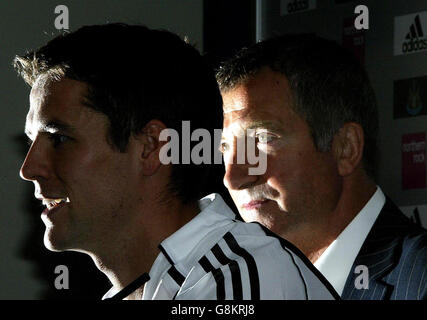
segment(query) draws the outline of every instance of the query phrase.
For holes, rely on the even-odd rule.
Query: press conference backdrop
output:
[[[378,100],[380,125],[379,144],[378,183],[382,188],[410,218],[427,228],[427,184],[426,171],[427,97],[427,0],[373,0],[359,1],[337,0],[257,0],[257,41],[285,33],[313,33],[336,41],[351,50],[366,67]],[[370,28],[363,30],[357,30],[354,25],[357,17],[357,22]],[[363,11],[354,11],[359,4],[364,4]]]

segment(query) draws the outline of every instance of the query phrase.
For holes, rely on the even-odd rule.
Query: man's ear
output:
[[[150,120],[142,130],[140,134],[137,135],[136,139],[138,140],[139,148],[139,158],[141,162],[141,166],[143,175],[149,176],[155,173],[160,167],[162,165],[160,160],[159,153],[161,148],[166,142],[159,140],[160,134],[166,127],[164,123],[158,120]]]
[[[364,131],[360,124],[353,122],[348,122],[343,125],[339,131],[334,137],[332,146],[332,150],[337,162],[338,171],[341,176],[347,176],[353,173],[360,164],[363,158],[364,140]]]

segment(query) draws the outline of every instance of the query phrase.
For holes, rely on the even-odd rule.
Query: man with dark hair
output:
[[[324,275],[344,299],[425,299],[427,295],[427,278],[425,274],[427,263],[427,232],[407,219],[375,183],[375,164],[377,145],[378,117],[375,97],[366,73],[353,56],[335,43],[313,35],[285,35],[258,43],[249,48],[243,49],[219,68],[217,78],[224,101],[224,126],[221,146],[226,168],[224,181],[243,219],[248,222],[257,221],[297,246]],[[243,137],[248,129],[252,129],[258,152],[267,154],[267,169],[263,175],[249,175],[248,170],[252,165],[247,162],[239,163],[236,159],[239,152],[237,141]]]
[[[209,161],[198,165],[165,162],[164,148],[170,143],[161,137],[165,131],[181,131],[184,121],[190,121],[193,128],[203,128],[212,136],[222,124],[222,99],[214,75],[195,48],[169,32],[122,24],[109,24],[100,26],[90,26],[54,39],[40,49],[15,59],[15,67],[31,87],[30,106],[25,127],[31,146],[21,169],[21,178],[34,182],[36,196],[47,207],[41,215],[46,227],[44,241],[46,248],[55,251],[72,250],[88,254],[113,285],[103,298],[116,299],[330,299],[337,295],[321,274],[292,245],[266,233],[260,225],[238,222],[218,193],[201,198],[204,184],[208,179]],[[213,156],[212,150],[202,150]],[[181,140],[180,144],[194,142]]]

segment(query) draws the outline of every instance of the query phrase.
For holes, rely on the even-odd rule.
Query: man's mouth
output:
[[[260,208],[263,205],[272,200],[266,199],[261,199],[259,200],[253,200],[249,202],[242,205],[243,208],[247,210],[251,210]]]
[[[64,197],[66,198],[60,198],[52,199],[46,198],[42,199],[43,206],[44,204],[50,212],[51,209],[52,210],[60,205],[67,203],[71,202],[70,201],[68,197]]]

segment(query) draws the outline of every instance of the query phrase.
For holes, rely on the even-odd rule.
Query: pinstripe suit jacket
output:
[[[384,206],[366,239],[353,265],[342,294],[342,299],[355,300],[427,300],[427,231],[410,221],[395,205],[388,197]],[[354,272],[357,265],[364,265],[368,267],[369,275],[369,286],[365,289],[356,289],[355,281],[359,274]]]

